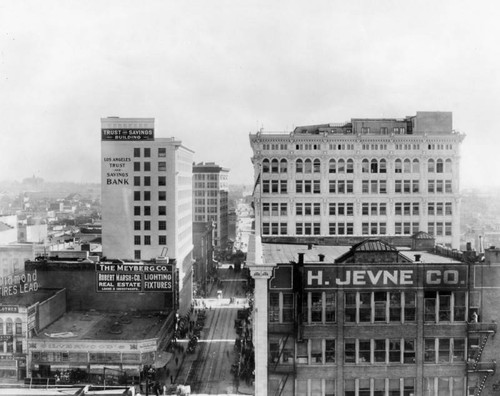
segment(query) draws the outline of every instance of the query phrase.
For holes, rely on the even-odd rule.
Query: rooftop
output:
[[[44,289],[39,289],[33,292],[18,294],[7,296],[1,295],[0,306],[11,305],[15,305],[20,306],[27,307],[31,306],[37,302],[41,302],[47,300],[58,292],[65,289],[51,289],[48,288]]]
[[[61,334],[65,334],[64,338],[75,340],[125,340],[148,339],[153,338],[157,336],[167,316],[159,312],[112,312],[90,311],[69,311],[56,321],[47,327],[43,329],[35,339],[42,340],[53,339],[61,339]]]

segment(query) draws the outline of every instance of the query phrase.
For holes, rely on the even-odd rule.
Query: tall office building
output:
[[[194,222],[212,222],[214,225],[214,236],[213,241],[216,248],[223,249],[227,247],[228,237],[228,177],[229,169],[222,167],[211,162],[206,163],[193,164],[193,180],[194,202],[193,208],[194,216]]]
[[[397,240],[407,239],[421,230],[435,236],[436,242],[455,248],[459,247],[459,217],[460,209],[459,182],[460,146],[465,136],[452,130],[452,112],[418,112],[415,116],[398,119],[353,119],[349,122],[298,127],[291,133],[272,133],[258,132],[250,135],[256,184],[260,184],[260,193],[255,202],[260,217],[257,221],[259,232],[264,238],[278,240],[285,236],[329,239],[334,243],[353,243],[361,238],[372,237],[394,237],[391,242],[398,244]]]
[[[101,119],[102,151],[101,177],[102,209],[102,233],[103,255],[109,258],[148,260],[165,255],[175,260],[179,279],[179,304],[182,311],[191,305],[192,287],[192,173],[193,152],[174,138],[155,138],[154,118],[126,118],[110,117]]]

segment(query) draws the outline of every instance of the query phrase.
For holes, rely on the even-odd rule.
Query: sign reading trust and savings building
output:
[[[336,289],[343,288],[347,289],[372,288],[415,288],[422,287],[428,289],[436,288],[443,289],[463,289],[468,287],[467,276],[467,267],[462,265],[427,265],[415,267],[397,266],[344,266],[340,267],[328,266],[307,266],[304,270],[305,289]]]
[[[173,276],[173,264],[158,264],[126,263],[120,264],[114,263],[98,263],[96,266],[96,292],[173,292],[174,279]]]
[[[101,128],[101,135],[102,141],[154,141],[154,128]]]

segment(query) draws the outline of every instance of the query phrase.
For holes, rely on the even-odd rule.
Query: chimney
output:
[[[420,262],[421,256],[420,254],[416,254],[414,255],[415,261],[416,262]]]
[[[304,253],[298,253],[298,264],[303,264],[304,262]]]
[[[312,250],[313,246],[312,242],[311,244],[310,242],[308,245],[308,250]]]
[[[319,262],[324,262],[325,256],[324,254],[318,254]]]

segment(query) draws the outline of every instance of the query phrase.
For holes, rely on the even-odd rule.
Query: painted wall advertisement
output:
[[[347,266],[337,267],[313,266],[304,268],[304,276],[305,288],[310,289],[320,288],[327,289],[393,288],[395,287],[412,288],[422,287],[428,289],[436,288],[443,289],[467,289],[467,266],[461,265],[425,265],[417,267],[368,265],[370,266]]]
[[[131,157],[106,157],[103,159],[104,163],[103,168],[106,173],[106,185],[130,185],[130,171]]]
[[[129,264],[100,263],[96,265],[96,292],[173,292],[174,288],[173,268],[173,264],[141,264],[143,263]]]
[[[40,288],[37,279],[37,271],[35,270],[33,271],[27,271],[21,274],[12,275],[0,277],[0,295],[3,297],[16,295],[20,294],[24,294],[36,291]]]

